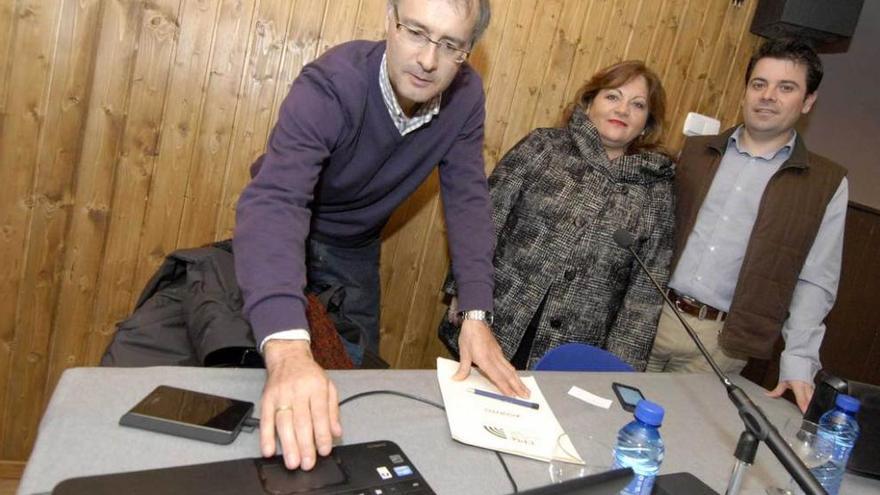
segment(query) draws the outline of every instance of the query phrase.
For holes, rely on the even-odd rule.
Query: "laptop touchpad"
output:
[[[278,456],[274,458],[257,460],[257,469],[264,489],[268,494],[276,495],[295,494],[346,483],[348,479],[333,456],[319,457],[315,467],[309,471],[287,469],[284,465],[282,457]]]

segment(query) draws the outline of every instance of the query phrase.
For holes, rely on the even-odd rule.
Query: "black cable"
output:
[[[242,422],[241,431],[245,433],[253,433],[254,430],[259,427],[260,419],[252,416],[251,417],[245,418]]]
[[[377,390],[373,391],[370,391],[358,393],[344,399],[339,402],[339,406],[341,406],[348,402],[367,396],[381,394],[394,395],[418,401],[435,407],[442,410],[446,410],[444,406],[435,402],[416,396],[398,391],[386,390]]]
[[[390,390],[374,390],[355,394],[340,401],[339,406],[343,405],[354,400],[359,399],[366,396],[384,394],[397,396],[414,400],[437,408],[445,411],[445,406],[423,398],[402,392]],[[518,487],[504,459],[499,451],[493,451],[496,455],[504,470],[506,475],[510,482],[513,488],[513,493],[518,493]]]

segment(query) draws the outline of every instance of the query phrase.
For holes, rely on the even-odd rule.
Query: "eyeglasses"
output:
[[[444,59],[455,63],[460,64],[466,60],[470,53],[469,51],[460,48],[448,41],[437,41],[428,36],[423,30],[400,22],[396,8],[395,7],[394,12],[398,32],[402,34],[403,39],[414,46],[422,48],[428,46],[429,43],[436,45],[438,49],[439,56]]]

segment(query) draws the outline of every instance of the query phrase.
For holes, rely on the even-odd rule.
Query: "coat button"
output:
[[[569,282],[574,280],[576,276],[576,270],[572,269],[565,271],[564,276],[565,280],[569,281]]]
[[[555,329],[557,329],[561,327],[562,326],[562,322],[559,318],[554,318],[550,320],[550,326]]]
[[[584,220],[582,217],[578,216],[579,217],[575,217],[572,223],[574,224],[574,226],[579,228],[583,226],[584,222]]]
[[[626,186],[619,186],[618,188],[618,192],[623,195],[627,195],[628,193],[628,187]]]

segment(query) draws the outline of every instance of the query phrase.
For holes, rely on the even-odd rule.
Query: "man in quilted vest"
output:
[[[821,61],[811,47],[798,39],[768,40],[751,58],[746,75],[746,89],[742,104],[743,123],[717,136],[689,137],[684,146],[676,173],[676,244],[668,293],[725,372],[739,373],[750,358],[769,359],[780,334],[785,341],[777,387],[767,394],[776,397],[791,388],[800,409],[805,410],[813,394],[813,377],[820,367],[819,350],[825,331],[824,320],[834,303],[838,286],[848,191],[844,168],[809,152],[802,137],[794,129],[801,115],[808,114],[817,98],[817,90],[823,74]],[[647,371],[711,371],[707,364],[668,307],[661,316],[654,345],[649,360]]]

